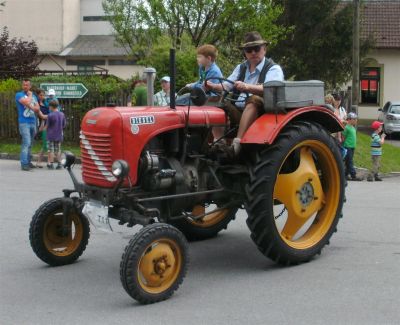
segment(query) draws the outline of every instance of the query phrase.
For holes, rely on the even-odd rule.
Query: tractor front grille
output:
[[[111,134],[100,134],[88,133],[81,131],[80,136],[81,142],[80,142],[82,166],[82,175],[85,182],[89,182],[98,180],[102,181],[106,180],[110,182],[116,181],[116,179],[111,172],[112,161],[111,148]]]

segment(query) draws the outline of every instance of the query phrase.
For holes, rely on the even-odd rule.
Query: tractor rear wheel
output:
[[[342,214],[342,208],[344,197],[344,173],[343,164],[339,150],[332,136],[321,125],[305,122],[297,122],[285,128],[272,145],[257,153],[250,175],[250,181],[246,190],[248,203],[247,204],[248,217],[247,222],[253,240],[264,255],[281,264],[287,265],[305,262],[321,252],[322,248],[329,243],[329,239],[336,230],[338,221]]]
[[[182,282],[186,274],[188,261],[188,245],[186,239],[180,231],[171,225],[160,223],[155,223],[141,229],[131,240],[125,249],[120,265],[120,277],[123,287],[130,296],[142,304],[148,304],[158,302],[169,298]]]
[[[68,224],[69,228],[67,233],[63,233],[63,207],[62,198],[56,198],[48,201],[41,205],[35,213],[30,224],[29,237],[32,248],[36,255],[44,262],[52,266],[57,266],[70,264],[77,260],[86,248],[90,234],[89,222],[86,217],[79,213],[72,211],[68,217]]]
[[[205,205],[197,205],[193,207],[192,212],[193,217],[200,216],[210,211],[210,213],[200,218],[184,218],[172,221],[171,224],[180,230],[186,237],[190,241],[202,240],[211,238],[217,236],[218,233],[224,229],[226,229],[228,225],[236,216],[237,208],[228,208],[212,212],[214,209],[218,209],[218,206],[214,205],[206,207]]]

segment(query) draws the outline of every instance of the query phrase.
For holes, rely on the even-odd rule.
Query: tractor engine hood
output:
[[[111,167],[114,160],[121,159],[126,160],[130,167],[130,181],[135,186],[137,179],[137,172],[140,155],[145,145],[155,136],[161,133],[175,129],[184,128],[188,113],[188,106],[182,106],[174,110],[167,107],[102,107],[93,109],[86,114],[82,121],[81,128],[81,142],[82,176],[84,182],[89,185],[112,188],[118,180],[111,174]],[[224,111],[216,107],[204,106],[202,107],[191,107],[189,115],[189,127],[208,127],[225,125],[226,119]]]

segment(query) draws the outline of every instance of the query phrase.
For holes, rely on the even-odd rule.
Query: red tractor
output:
[[[85,249],[89,238],[89,222],[97,228],[111,230],[110,218],[118,220],[120,225],[144,225],[134,236],[125,249],[120,266],[121,283],[129,295],[141,303],[153,303],[169,298],[182,282],[188,266],[188,240],[200,240],[215,236],[234,219],[238,209],[245,209],[248,215],[247,222],[253,240],[261,253],[280,264],[291,265],[309,261],[323,249],[336,229],[344,201],[345,178],[340,151],[331,133],[341,131],[342,125],[330,108],[323,105],[323,84],[319,82],[273,82],[264,85],[265,112],[248,130],[241,142],[241,154],[233,159],[222,150],[216,149],[218,140],[212,137],[212,127],[225,127],[227,141],[235,136],[236,126],[229,123],[224,107],[206,106],[200,92],[192,92],[192,106],[176,107],[171,96],[171,107],[102,107],[93,109],[86,114],[81,124],[81,153],[83,182],[79,182],[71,171],[76,158],[67,151],[62,162],[72,179],[75,188],[63,190],[65,196],[45,202],[34,214],[30,227],[30,242],[35,254],[46,263],[53,266],[70,264],[79,258]],[[226,91],[221,96],[233,100]],[[174,74],[171,83],[174,89]]]

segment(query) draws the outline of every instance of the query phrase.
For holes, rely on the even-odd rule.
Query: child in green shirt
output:
[[[356,133],[357,115],[351,111],[347,116],[347,123],[343,132],[344,140],[343,145],[347,152],[345,159],[345,175],[348,180],[361,181],[361,178],[357,177],[355,167],[354,169],[353,159],[356,146],[357,138]]]

